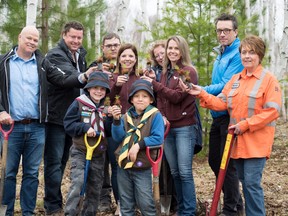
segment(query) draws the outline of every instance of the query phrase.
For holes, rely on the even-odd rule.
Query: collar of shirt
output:
[[[36,61],[36,58],[35,53],[33,53],[30,59],[26,60],[22,59],[17,53],[17,46],[14,51],[14,55],[10,58],[15,61],[16,60],[19,58],[20,59],[24,61],[25,62],[31,61],[34,60]]]
[[[262,71],[263,71],[263,68],[261,64],[260,63],[252,74],[252,76],[253,76],[258,79],[260,79]],[[247,77],[247,70],[244,68],[242,72],[240,74],[240,78],[244,78]]]

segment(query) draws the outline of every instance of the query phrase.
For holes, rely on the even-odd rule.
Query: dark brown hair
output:
[[[139,73],[137,69],[138,67],[138,54],[136,46],[133,45],[129,43],[125,43],[127,44],[120,45],[122,46],[120,47],[118,52],[116,62],[117,60],[115,72],[114,73],[122,74],[122,70],[120,62],[119,62],[121,54],[126,50],[129,49],[131,49],[135,55],[136,61],[134,67],[133,65],[133,70],[138,77],[139,75]]]
[[[218,17],[215,20],[215,26],[217,26],[218,21],[232,21],[233,25],[233,30],[239,29],[238,28],[238,23],[236,17],[233,15],[224,13],[222,14]]]
[[[66,23],[63,28],[62,33],[62,35],[64,35],[68,32],[69,32],[71,28],[78,30],[82,30],[84,35],[84,27],[80,22],[76,21],[72,21],[67,23]]]
[[[117,38],[121,44],[121,40],[119,35],[115,33],[109,33],[105,35],[102,40],[102,45],[104,45],[106,39],[107,40],[114,38]]]

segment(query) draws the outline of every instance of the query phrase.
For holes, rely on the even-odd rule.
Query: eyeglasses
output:
[[[217,29],[214,31],[218,34],[216,35],[221,35],[223,31],[224,35],[227,35],[228,34],[233,30],[235,29],[230,29],[224,28],[226,29]]]
[[[113,48],[111,47],[117,48],[121,45],[119,44],[107,44],[103,46],[109,49]]]

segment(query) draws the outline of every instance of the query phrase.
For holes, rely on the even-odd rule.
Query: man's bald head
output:
[[[38,47],[39,37],[39,32],[35,26],[27,26],[23,28],[18,37],[18,47],[17,52],[20,57],[25,59],[30,58],[31,58],[32,55]]]
[[[39,37],[39,32],[35,26],[27,26],[23,28],[19,35],[19,36],[25,34],[33,34],[38,35],[38,39]]]

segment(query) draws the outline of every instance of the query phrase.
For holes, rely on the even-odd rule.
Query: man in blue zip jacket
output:
[[[225,85],[231,78],[235,74],[242,71],[243,67],[241,61],[239,49],[240,41],[238,37],[238,24],[236,19],[233,15],[225,14],[221,14],[215,21],[217,37],[220,45],[212,49],[218,53],[218,55],[213,65],[212,78],[212,83],[209,85],[202,88],[210,94],[217,95],[221,92]],[[221,161],[226,140],[229,122],[229,115],[227,111],[221,112],[211,111],[211,113],[213,120],[210,131],[209,146],[209,164],[217,179]],[[221,215],[223,216],[227,215],[231,216],[243,214],[243,203],[239,188],[239,182],[234,161],[231,159],[228,167],[222,190],[224,194],[224,203]]]

